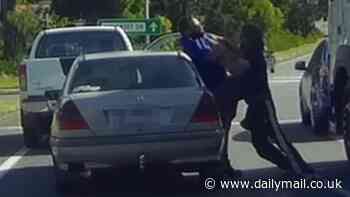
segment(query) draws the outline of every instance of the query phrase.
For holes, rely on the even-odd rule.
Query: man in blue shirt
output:
[[[191,17],[183,20],[180,24],[179,28],[182,36],[181,40],[181,44],[184,51],[186,53],[190,56],[203,80],[207,88],[216,96],[215,94],[217,90],[227,78],[226,68],[221,63],[215,56],[215,45],[217,45],[219,41],[217,36],[205,32],[203,27],[199,21],[195,18]],[[223,120],[226,131],[225,135],[225,139],[224,149],[222,153],[221,152],[223,164],[225,174],[231,176],[239,176],[242,174],[238,171],[233,169],[228,158],[227,147],[229,135],[229,127],[227,121]],[[231,113],[236,109],[232,108]]]
[[[196,66],[198,71],[205,83],[208,89],[212,91],[216,88],[224,81],[226,77],[226,73],[224,67],[218,63],[215,59],[211,58],[211,54],[213,49],[213,42],[215,38],[210,34],[205,32],[202,25],[200,23],[196,18],[191,18],[191,22],[193,26],[191,27],[186,27],[185,28],[186,24],[179,28],[184,30],[180,30],[182,35],[181,42],[184,51],[189,55]],[[191,25],[191,24],[187,24],[187,25]]]

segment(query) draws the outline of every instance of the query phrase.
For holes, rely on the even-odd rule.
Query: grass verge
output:
[[[18,78],[14,76],[4,75],[0,75],[0,88],[1,90],[5,90],[18,89]]]
[[[15,112],[17,111],[19,107],[18,106],[18,101],[16,100],[12,100],[10,101],[0,101],[0,119],[2,119],[4,115],[9,114],[7,113]]]
[[[311,54],[318,45],[323,39],[321,39],[314,43],[308,44],[307,44],[294,48],[274,53],[275,56],[277,61],[278,62],[290,60],[295,58],[298,57],[306,55]]]

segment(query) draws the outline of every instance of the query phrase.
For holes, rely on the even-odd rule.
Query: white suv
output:
[[[18,68],[19,72],[20,85],[21,115],[21,122],[23,129],[24,142],[26,146],[32,148],[38,146],[40,140],[44,134],[49,134],[50,126],[52,119],[52,112],[48,107],[46,94],[60,93],[66,78],[66,76],[77,56],[83,53],[95,53],[113,51],[133,51],[132,46],[129,39],[122,29],[115,27],[73,27],[69,28],[61,28],[42,31],[36,38],[31,49],[29,56]]]

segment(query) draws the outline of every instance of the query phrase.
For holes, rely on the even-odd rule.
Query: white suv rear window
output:
[[[112,31],[83,31],[81,32],[77,32],[55,33],[49,34],[44,36],[39,43],[38,49],[36,53],[36,58],[42,58],[65,57],[75,57],[83,52],[88,54],[93,53],[115,51],[127,50],[126,44],[121,35],[116,32]]]

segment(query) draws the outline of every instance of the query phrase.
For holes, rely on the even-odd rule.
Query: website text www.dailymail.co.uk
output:
[[[286,190],[322,190],[343,189],[342,181],[340,179],[326,180],[322,179],[316,180],[317,179],[312,180],[303,178],[295,180],[277,180],[272,178],[268,179],[246,180],[216,180],[213,178],[207,178],[204,183],[205,189],[210,190],[218,189],[227,190],[272,190],[276,192]]]

